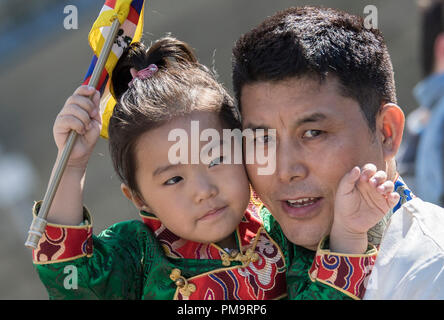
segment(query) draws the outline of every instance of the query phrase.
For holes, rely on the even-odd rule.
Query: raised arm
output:
[[[75,130],[78,135],[57,191],[47,217],[48,222],[53,223],[67,225],[79,225],[83,220],[83,189],[87,163],[97,141],[100,133],[101,119],[99,111],[99,107],[100,93],[93,88],[86,86],[80,86],[66,101],[62,109],[55,120],[53,131],[55,142],[58,148],[58,155],[54,169],[56,167],[69,134],[71,130]]]

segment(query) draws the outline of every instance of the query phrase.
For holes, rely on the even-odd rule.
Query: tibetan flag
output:
[[[101,76],[96,89],[101,92],[101,96],[100,109],[102,117],[102,129],[100,134],[104,138],[108,138],[108,124],[114,107],[116,102],[112,94],[112,90],[110,78],[113,70],[124,50],[133,42],[140,41],[143,29],[143,16],[144,0],[106,0],[104,5],[100,12],[98,17],[92,27],[88,37],[89,43],[94,53],[92,60],[84,80],[83,84],[88,84],[107,36],[110,32],[112,22],[117,18],[120,23],[120,27]]]

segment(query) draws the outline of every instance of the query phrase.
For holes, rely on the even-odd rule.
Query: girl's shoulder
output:
[[[137,220],[128,220],[115,223],[98,234],[97,238],[102,241],[120,243],[120,245],[128,244],[128,245],[141,247],[153,246],[157,241],[157,240],[153,232],[143,221]]]

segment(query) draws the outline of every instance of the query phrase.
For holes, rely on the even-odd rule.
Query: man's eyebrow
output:
[[[169,165],[161,166],[155,169],[153,173],[153,177],[157,176],[163,173],[164,172],[169,170],[180,165],[181,164],[167,164]]]
[[[306,123],[316,122],[321,121],[327,119],[327,117],[325,114],[321,113],[312,113],[314,114],[310,114],[299,119],[295,122],[295,127],[298,127]]]
[[[328,118],[325,114],[319,112],[317,113],[310,114],[299,119],[295,121],[295,127],[301,126],[301,125],[306,123],[322,121]],[[260,129],[267,130],[271,129],[271,128],[265,125],[256,125],[251,123],[247,123],[244,127],[244,129],[250,129],[254,131]]]

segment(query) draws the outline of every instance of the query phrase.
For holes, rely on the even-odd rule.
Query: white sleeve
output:
[[[364,299],[444,299],[444,209],[430,203],[424,202],[417,197],[404,204],[392,217],[383,237],[376,262],[366,288]]]

